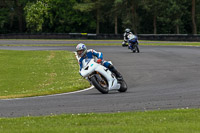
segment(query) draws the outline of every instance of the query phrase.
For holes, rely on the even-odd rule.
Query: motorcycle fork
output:
[[[95,72],[97,73],[97,76],[96,76],[99,81],[100,84],[104,86],[108,84],[106,82],[100,73],[99,72]]]

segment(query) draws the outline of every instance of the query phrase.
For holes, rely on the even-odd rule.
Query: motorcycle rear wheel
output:
[[[100,85],[102,84],[98,82],[95,76],[92,76],[94,77],[90,77],[92,78],[90,79],[92,83],[98,91],[99,91],[103,94],[107,94],[109,92],[108,87],[104,87]],[[108,85],[107,84],[107,86],[108,86]]]

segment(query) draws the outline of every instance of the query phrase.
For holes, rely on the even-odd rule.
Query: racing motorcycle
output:
[[[134,34],[129,34],[128,37],[128,41],[129,45],[128,43],[128,48],[132,50],[133,53],[137,52],[138,54],[140,51],[138,46],[139,42],[138,44],[138,40],[137,36],[133,35]]]
[[[122,43],[122,47],[128,47],[128,49],[131,49],[133,53],[137,52],[138,54],[140,51],[138,45],[139,45],[137,36],[133,35],[134,34],[129,34],[128,36],[128,46],[127,43],[126,45],[127,41],[125,42],[124,40]]]
[[[122,79],[123,80],[118,81],[114,73],[113,73],[107,68],[102,65],[95,62],[95,59],[84,59],[83,62],[83,67],[81,71],[80,70],[80,74],[84,77],[99,91],[104,94],[106,94],[110,91],[112,90],[116,90],[120,92],[126,92],[127,90],[127,86],[126,82]]]

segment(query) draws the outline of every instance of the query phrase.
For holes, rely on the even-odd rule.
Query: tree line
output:
[[[0,0],[0,34],[13,33],[91,33],[102,34],[119,34],[123,33],[125,28],[129,28],[136,34],[200,34],[200,27],[197,26],[200,25],[200,0]]]

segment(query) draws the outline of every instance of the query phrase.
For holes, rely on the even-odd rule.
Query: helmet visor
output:
[[[79,56],[81,56],[84,50],[77,50],[78,57]]]

